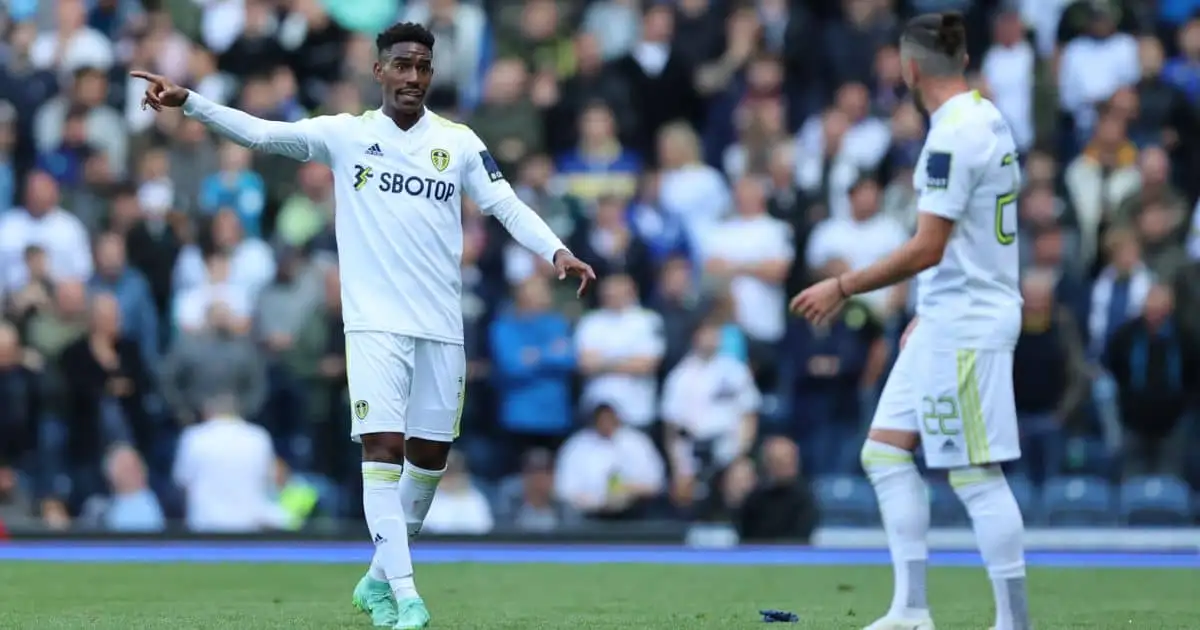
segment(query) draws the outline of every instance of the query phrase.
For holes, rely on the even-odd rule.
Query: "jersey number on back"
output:
[[[1016,213],[1018,191],[1014,187],[1014,190],[997,196],[995,208],[995,235],[998,242],[1005,246],[1013,244],[1016,239],[1016,231],[1009,232],[1005,231],[1005,225],[1009,224],[1005,219],[1006,215]],[[1015,153],[1008,153],[1002,159],[1001,167],[1020,168]],[[1014,171],[1014,185],[1019,181],[1018,175]],[[1012,221],[1014,225],[1016,218],[1014,215]]]

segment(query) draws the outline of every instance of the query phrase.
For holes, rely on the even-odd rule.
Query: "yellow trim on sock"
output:
[[[950,470],[948,474],[948,480],[952,488],[957,489],[989,482],[997,479],[1003,476],[1002,470],[997,466],[989,466],[981,467],[974,466],[966,468],[958,468]]]
[[[363,469],[362,474],[363,480],[368,480],[388,482],[399,482],[402,473],[397,470]]]

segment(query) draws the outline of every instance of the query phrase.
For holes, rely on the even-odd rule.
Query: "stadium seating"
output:
[[[931,506],[931,527],[963,527],[970,526],[970,520],[963,505],[949,484],[941,480],[929,480],[929,490]]]
[[[863,478],[849,475],[834,475],[818,478],[814,483],[814,490],[820,509],[822,525],[848,527],[874,526],[879,524],[880,518],[875,495],[870,483]]]
[[[1133,526],[1186,526],[1192,519],[1191,499],[1189,489],[1183,481],[1177,478],[1168,476],[1144,476],[1130,479],[1121,485],[1119,497],[1120,515],[1122,524]]]
[[[1042,520],[1047,526],[1066,527],[1086,527],[1109,526],[1116,524],[1113,490],[1108,482],[1098,477],[1080,476],[1057,477],[1048,481],[1043,489],[1041,501],[1041,510]]]

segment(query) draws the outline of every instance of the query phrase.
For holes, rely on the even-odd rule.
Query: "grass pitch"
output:
[[[882,613],[890,600],[891,572],[887,567],[789,567],[621,565],[528,565],[441,564],[418,567],[418,584],[433,616],[434,630],[529,630],[552,629],[721,630],[761,627],[759,608],[787,609],[800,615],[800,623],[781,627],[829,630],[862,628]],[[0,562],[0,629],[79,629],[116,630],[159,629],[236,630],[371,628],[368,619],[352,610],[349,593],[364,568],[344,565],[263,564],[79,564]],[[1200,576],[1195,570],[1087,569],[1032,569],[1029,574],[1033,614],[1039,630],[1166,629],[1200,628]],[[992,619],[990,588],[982,569],[936,568],[930,572],[930,595],[940,629],[987,629]]]

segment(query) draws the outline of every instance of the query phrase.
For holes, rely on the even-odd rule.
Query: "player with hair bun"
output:
[[[1021,326],[1016,199],[1021,185],[1017,149],[1008,124],[993,104],[968,87],[964,74],[967,61],[965,24],[959,13],[941,13],[916,17],[905,26],[900,45],[904,78],[920,108],[931,115],[930,129],[914,175],[914,188],[919,191],[917,232],[906,244],[874,265],[819,282],[792,299],[791,310],[819,323],[829,320],[847,299],[918,276],[918,314],[902,337],[900,354],[883,390],[862,455],[863,466],[876,491],[894,565],[894,596],[888,612],[867,630],[934,630],[926,594],[927,534],[931,517],[927,487],[912,459],[919,445],[929,468],[948,470],[950,483],[969,514],[995,594],[995,630],[1029,630],[1022,515],[999,464],[1020,458],[1012,378],[1013,354]]]

